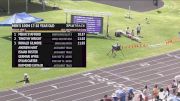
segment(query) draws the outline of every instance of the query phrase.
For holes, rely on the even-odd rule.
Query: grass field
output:
[[[22,86],[24,84],[16,84],[15,82],[22,79],[24,73],[28,73],[30,76],[31,83],[36,83],[56,78],[57,77],[66,76],[72,74],[104,67],[108,67],[108,66],[120,63],[125,62],[152,56],[180,49],[180,43],[178,42],[168,46],[164,46],[155,48],[147,48],[125,49],[123,50],[125,57],[119,52],[117,56],[114,58],[106,55],[110,49],[112,44],[118,41],[123,45],[137,44],[135,42],[124,37],[118,38],[114,38],[114,32],[118,29],[124,29],[129,25],[130,29],[135,28],[138,23],[141,23],[142,27],[142,36],[145,38],[142,38],[142,43],[151,44],[155,44],[163,42],[174,37],[178,37],[178,32],[180,32],[180,0],[164,0],[165,6],[159,9],[162,13],[157,14],[157,10],[142,13],[136,12],[132,12],[133,19],[131,20],[124,17],[127,12],[127,10],[119,8],[87,1],[79,2],[68,0],[53,0],[60,8],[65,9],[76,9],[92,11],[103,12],[110,12],[113,14],[110,18],[110,36],[112,36],[112,39],[106,39],[99,36],[93,38],[87,37],[87,68],[76,68],[68,69],[64,68],[56,69],[51,69],[47,71],[43,71],[40,69],[15,69],[11,67],[12,61],[12,48],[11,41],[7,40],[3,38],[11,35],[11,27],[0,27],[0,90],[3,90]],[[47,22],[52,23],[65,23],[65,15],[63,10],[57,10],[55,11],[50,11],[31,13],[33,15],[37,17],[43,18],[45,20],[43,23]],[[144,19],[147,17],[150,21],[150,24],[146,24]],[[10,16],[0,16],[0,21],[3,20]],[[104,22],[106,24],[106,17]],[[53,4],[51,1],[49,2]],[[69,17],[70,21],[70,15]],[[105,27],[104,30],[105,33]]]

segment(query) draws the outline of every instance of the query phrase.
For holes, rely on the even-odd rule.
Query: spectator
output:
[[[153,0],[153,2],[154,6],[158,6],[158,0]]]
[[[145,18],[146,24],[150,24],[149,20],[147,19],[149,18]]]
[[[109,97],[107,96],[109,95],[105,95],[104,97],[104,101],[111,101],[113,100]]]
[[[180,96],[180,81],[178,82],[177,91],[177,96]]]
[[[156,83],[153,89],[153,96],[155,100],[156,101],[160,100],[159,99],[159,94],[158,96],[159,92],[158,87]]]
[[[175,80],[173,80],[172,85],[171,84],[173,91],[174,96],[176,94],[177,84]]]
[[[133,101],[139,101],[139,94],[137,93],[136,92],[132,100]]]
[[[143,98],[141,93],[139,96],[139,101],[143,101]]]
[[[105,101],[102,99],[100,99],[100,101]]]
[[[167,101],[168,96],[169,98],[170,92],[170,91],[168,87],[167,86],[165,93],[165,101]]]
[[[148,101],[148,97],[149,91],[147,85],[146,85],[143,91],[144,99],[144,101]]]
[[[136,26],[137,34],[138,36],[141,32],[141,25],[139,23],[137,27]]]
[[[112,95],[113,101],[118,101],[118,97],[114,92]]]
[[[134,96],[134,92],[133,91],[134,89],[133,88],[129,88],[128,91],[128,101],[131,101],[132,100]]]
[[[127,35],[130,34],[129,27],[127,27],[126,32]]]
[[[159,95],[159,101],[164,101],[165,99],[165,93],[163,88],[160,88]]]
[[[135,34],[134,35],[134,30],[132,30],[131,35],[134,36]]]

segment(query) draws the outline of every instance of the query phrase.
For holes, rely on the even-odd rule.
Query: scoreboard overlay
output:
[[[39,23],[37,24],[13,24],[12,27],[12,67],[15,68],[23,68],[28,67],[26,68],[33,67],[31,68],[42,67],[62,68],[69,67],[86,67],[86,24],[70,24],[72,23],[64,24],[43,23]]]

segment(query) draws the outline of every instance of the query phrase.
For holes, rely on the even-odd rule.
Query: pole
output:
[[[131,6],[129,4],[129,19],[131,19]]]
[[[10,14],[10,1],[8,0],[8,12],[6,13]]]
[[[68,15],[66,11],[66,25],[67,23],[67,19]]]
[[[107,16],[107,30],[106,35],[108,38],[109,34],[109,16]]]
[[[28,12],[28,0],[26,0],[26,12]]]
[[[45,0],[42,0],[43,11],[45,11]]]

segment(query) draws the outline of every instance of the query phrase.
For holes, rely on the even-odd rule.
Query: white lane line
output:
[[[169,53],[165,55],[167,55],[167,56],[171,57],[174,56]]]
[[[159,73],[155,73],[158,75],[162,77],[164,77],[164,75]]]
[[[93,85],[97,84],[93,81],[89,80],[88,82]]]
[[[171,59],[171,60],[160,62],[159,62],[156,64],[149,65],[152,67],[160,64],[164,64],[168,62],[173,62],[175,60],[176,61],[178,59]],[[127,73],[135,70],[139,70],[143,68],[141,67],[140,68],[136,68],[134,69],[124,71],[120,73],[117,74],[120,74]]]
[[[122,78],[128,81],[130,81],[130,79],[128,77],[119,75],[113,74],[113,73],[101,70],[99,70],[103,72],[111,75],[121,79]],[[131,82],[134,82],[136,84],[143,85],[143,86],[145,85],[138,82],[132,81],[131,79]]]
[[[10,90],[16,93],[19,91],[12,89],[14,90]]]
[[[90,73],[85,73],[81,75],[86,76],[93,74],[94,73],[88,72]]]
[[[26,96],[24,96],[26,95],[21,92],[16,91],[18,90],[10,90],[16,93],[17,94],[21,95],[22,97],[19,97],[8,100],[9,101],[15,100],[20,98],[24,98],[23,97],[29,99],[29,100],[33,100],[32,97]]]
[[[174,56],[175,58],[180,59],[180,56]]]
[[[130,78],[129,78],[125,76],[122,77],[122,78],[128,81],[130,81]]]
[[[153,74],[150,74],[136,78],[132,79],[133,80],[139,80],[141,78],[147,77],[153,75],[157,73],[152,73]],[[161,72],[157,72],[159,73],[162,73],[168,71],[180,68],[180,67],[175,67],[177,68],[173,68],[162,70]]]
[[[75,90],[88,87],[93,85],[85,85],[87,86],[83,86],[78,88],[67,90],[63,92],[59,93],[54,93],[50,95],[44,97],[44,96],[36,98],[35,100],[47,97],[52,96],[54,95],[63,93]],[[32,97],[30,96],[35,95],[43,93],[52,91],[57,90],[61,89],[59,88],[63,88],[65,87],[60,87],[56,89],[53,89],[45,91],[40,92],[27,95],[25,96]],[[21,97],[17,97],[19,98],[14,98],[16,99],[23,98]],[[96,83],[99,84],[101,83]],[[13,100],[15,99],[10,99]],[[68,85],[67,87],[69,87]],[[86,80],[86,82],[87,82],[87,81]],[[72,85],[71,84],[71,86],[72,86]]]
[[[111,72],[116,70],[120,70],[128,67],[139,66],[139,63],[134,63],[134,64],[123,67],[109,70],[107,71]],[[164,58],[153,59],[155,60],[145,61],[149,63],[151,62],[155,62],[153,61],[158,62],[157,60],[163,60],[161,59],[172,58],[170,57],[162,57]],[[108,69],[108,68],[107,67],[107,69]]]
[[[73,81],[76,80],[78,80],[86,77],[79,77],[79,78],[68,80],[67,81],[54,83],[54,85],[59,84],[60,84]],[[22,91],[20,92],[24,92],[22,93],[26,92],[38,89],[50,86],[51,85],[47,85],[45,86],[37,87],[35,88]],[[109,71],[119,70],[125,68],[134,66],[138,65],[138,63],[134,63],[136,64],[126,66],[121,68],[113,69]],[[156,59],[152,60],[147,61],[150,62],[151,62],[164,59],[168,58],[170,57],[163,57],[161,58]],[[6,96],[15,95],[13,94],[7,94],[9,95],[4,95]],[[156,55],[155,57],[157,57]],[[99,72],[98,74],[100,74]],[[2,97],[4,97],[3,95]],[[0,98],[1,98],[1,97],[0,96]]]
[[[177,58],[175,59],[180,59],[180,55],[179,57],[180,54],[176,54],[172,55],[173,54],[167,54],[167,56]]]
[[[103,86],[95,89],[88,90],[80,93],[76,93],[71,95],[62,97],[57,99],[49,100],[51,101],[55,101],[66,98],[77,95],[82,94],[87,92],[94,91],[104,88],[105,88],[105,86]],[[109,86],[106,86],[107,87],[112,87],[108,85]]]
[[[50,86],[52,85],[46,85],[46,86],[37,87],[35,88],[22,91],[21,92],[23,93],[35,90],[43,88]],[[81,77],[79,78],[70,80],[64,81],[66,82],[62,82],[54,83],[53,85],[60,84],[73,81],[78,80],[82,78],[86,78],[85,77]],[[0,96],[0,98],[9,96],[14,95],[16,94],[14,92],[13,94],[9,94],[2,96]],[[87,82],[87,81],[86,80],[86,82]],[[74,84],[73,83],[73,85],[74,85]]]
[[[58,89],[58,87],[54,85],[51,85],[52,88],[57,89]]]
[[[59,98],[51,101],[54,101],[62,99],[69,97],[70,97],[70,96],[66,96],[61,98]],[[71,95],[72,96],[77,95],[88,92],[88,91],[86,91],[84,92],[78,93]],[[152,80],[155,80],[163,77],[158,77],[154,79],[150,79],[145,82],[148,82]],[[165,75],[168,76],[170,76],[171,75],[176,73],[170,73],[172,74]],[[99,88],[104,88],[110,86],[108,85],[108,86],[101,87]],[[60,95],[58,93],[56,94],[52,94],[52,96],[55,95]],[[90,91],[95,90],[97,90],[97,87],[96,89],[88,90]],[[46,98],[48,96],[44,97],[40,97],[42,98]],[[180,73],[180,71],[177,71],[179,72],[175,72],[178,73]],[[137,84],[133,84],[131,86],[135,85]],[[50,94],[48,97],[51,96]],[[116,80],[118,79],[113,79]],[[143,84],[143,86],[144,86],[144,85]],[[72,91],[72,90],[71,89],[71,91]]]
[[[163,67],[167,67],[171,65],[165,65],[167,66],[163,66]],[[115,75],[111,73],[111,75],[118,76],[116,75]],[[48,91],[44,91],[42,92],[46,92]],[[175,64],[177,64],[176,62]],[[174,65],[173,63],[172,65]],[[160,68],[162,68],[161,66]],[[156,69],[158,69],[157,67]],[[127,82],[126,80],[125,82]],[[50,91],[52,91],[51,89]],[[149,71],[149,70],[148,69],[148,71]],[[136,77],[136,79],[137,79],[137,78]],[[133,80],[134,80],[134,79],[133,78]],[[86,80],[86,82],[87,82],[87,81]],[[34,94],[33,93],[33,95],[34,95]]]
[[[171,73],[164,76],[163,77],[165,77],[170,76],[177,73],[180,73],[180,71],[172,73]],[[145,80],[143,81],[144,83],[149,82],[149,80]],[[161,77],[159,77],[154,80],[161,78],[163,78]],[[150,78],[150,80],[151,80],[151,79]]]
[[[110,90],[106,90],[102,93],[98,93],[92,94],[86,97],[84,97],[77,99],[71,101],[76,101],[80,100],[94,96],[102,94],[111,92],[117,89],[112,89]]]
[[[90,87],[93,85],[91,84],[89,84],[89,85],[77,88],[68,90],[61,92],[52,94],[44,97],[44,96],[36,98],[36,100],[49,97],[54,95],[61,94],[68,92],[69,92],[80,89]],[[100,84],[100,83],[99,82],[99,84]],[[97,84],[96,83],[96,85],[97,85]]]
[[[139,72],[134,73],[127,76],[133,76],[138,74],[147,72],[147,71],[151,71],[156,70],[161,68],[166,67],[173,65],[180,64],[177,62],[172,64],[166,65],[164,65],[154,69],[150,69],[146,71]],[[121,74],[123,73],[119,73],[117,75]],[[152,64],[151,66],[153,66]]]
[[[146,67],[151,65],[147,62],[142,63],[138,64],[143,67]]]
[[[75,83],[70,85],[58,87],[58,89],[65,88],[77,85],[85,83],[89,82],[88,81],[84,81],[84,82]],[[28,96],[36,95],[42,93],[48,92],[56,90],[57,89],[50,89],[52,90],[47,90],[35,93],[27,95]]]

